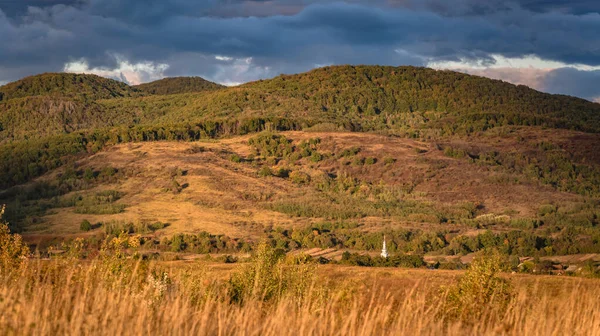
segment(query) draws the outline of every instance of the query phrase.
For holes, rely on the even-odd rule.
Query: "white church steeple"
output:
[[[387,251],[385,235],[384,236],[383,243],[383,247],[381,253],[381,257],[385,258],[389,258],[387,257],[389,256]]]

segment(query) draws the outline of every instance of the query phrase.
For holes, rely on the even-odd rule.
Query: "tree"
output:
[[[83,220],[80,224],[80,230],[83,231],[88,231],[92,230],[92,224],[87,220]]]
[[[7,223],[2,220],[5,209],[4,204],[0,209],[0,273],[5,272],[9,272],[12,270],[22,267],[27,261],[27,257],[30,253],[28,246],[23,241],[21,236],[17,234],[11,234]]]

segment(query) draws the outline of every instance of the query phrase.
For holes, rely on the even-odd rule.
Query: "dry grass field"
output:
[[[229,159],[234,154],[244,158],[252,155],[253,150],[248,144],[249,135],[216,141],[190,143],[180,142],[137,143],[118,145],[77,162],[76,166],[80,171],[88,168],[98,170],[109,166],[126,173],[125,177],[84,190],[86,195],[105,190],[116,190],[124,195],[117,203],[125,205],[125,211],[115,214],[77,214],[72,207],[54,209],[37,218],[38,224],[27,227],[25,236],[29,239],[42,235],[73,235],[79,233],[79,223],[86,218],[91,222],[122,221],[159,221],[170,224],[160,234],[208,232],[239,237],[256,237],[266,226],[285,227],[303,226],[319,220],[319,218],[294,217],[272,210],[269,204],[283,200],[289,203],[301,203],[317,196],[312,187],[295,185],[289,179],[258,177],[257,172],[264,163],[248,162],[236,163]],[[285,136],[296,143],[313,138],[321,138],[320,153],[333,156],[347,149],[360,148],[359,158],[377,158],[373,165],[355,165],[350,157],[346,160],[333,157],[316,163],[306,159],[296,162],[282,161],[271,167],[284,167],[304,171],[312,175],[345,173],[367,183],[384,185],[404,191],[404,199],[446,207],[455,207],[467,203],[477,204],[483,214],[506,215],[517,218],[534,216],[542,204],[580,204],[584,198],[571,193],[560,192],[524,178],[517,183],[506,181],[507,175],[499,170],[448,157],[431,143],[364,133],[335,133],[285,132]],[[388,228],[401,227],[434,229],[438,227],[450,228],[449,224],[439,225],[438,220],[422,215],[414,214],[403,218],[368,216],[359,220],[366,228],[383,224]],[[515,143],[513,135],[509,139],[491,135],[479,144],[484,149],[493,148],[527,150],[529,142]],[[543,130],[520,130],[524,139],[535,136],[527,133],[537,132],[536,137],[550,136]],[[53,180],[64,171],[60,169],[36,181]],[[172,192],[174,180],[182,188],[178,193]],[[463,143],[458,140],[452,145],[459,146]],[[385,164],[385,158],[394,160]]]
[[[275,249],[253,245],[251,250],[199,252],[174,249],[175,240],[162,240],[184,234],[201,236],[202,231],[257,243],[267,235],[283,234],[284,230],[315,228],[330,220],[340,226],[343,234],[378,236],[386,230],[446,230],[448,239],[509,231],[507,224],[476,226],[478,217],[520,219],[538,216],[542,205],[555,204],[576,208],[590,200],[578,194],[564,192],[522,176],[508,178],[502,169],[447,155],[443,148],[473,147],[459,138],[440,143],[362,133],[285,132],[284,136],[296,145],[319,137],[320,160],[263,157],[250,144],[252,135],[200,142],[160,142],[121,144],[77,161],[73,167],[80,174],[100,172],[97,181],[47,200],[33,200],[28,211],[46,204],[53,204],[29,218],[22,234],[26,242],[35,247],[60,246],[60,254],[40,252],[40,257],[24,259],[6,253],[10,248],[0,246],[2,265],[0,276],[0,335],[94,335],[99,334],[246,335],[600,335],[600,281],[583,277],[532,275],[501,271],[499,263],[489,262],[478,253],[443,255],[440,251],[418,252],[426,263],[414,269],[391,267],[356,267],[344,265],[343,252],[354,252],[376,258],[378,248],[357,248],[298,246]],[[572,156],[596,161],[589,148],[595,139],[573,133],[529,128],[509,137],[490,133],[476,144],[480,151],[534,150],[545,137],[582,142]],[[388,193],[413,207],[406,213],[385,211],[375,206],[364,210],[367,215],[336,221],[311,209],[337,209],[334,215],[368,204],[379,204],[371,192],[380,186],[384,196]],[[361,199],[339,192],[321,192],[317,183],[322,176],[349,176]],[[110,223],[164,223],[155,232],[116,234],[102,231]],[[597,261],[597,253],[538,256],[534,263],[552,261],[565,266]],[[311,177],[311,185],[272,174],[260,174],[266,166],[271,173],[284,169]],[[467,272],[426,268],[445,258],[459,265],[472,263]],[[29,185],[65,180],[69,165],[47,174]],[[109,212],[87,210],[87,199],[111,198]],[[466,204],[476,205],[469,217],[440,221],[437,214],[461,214]],[[506,254],[522,266],[532,255]],[[98,225],[82,232],[84,220]],[[322,231],[313,229],[311,235],[320,236]],[[333,264],[320,265],[322,257]],[[411,258],[417,253],[397,253]]]
[[[44,262],[33,261],[11,274],[3,273],[0,289],[0,330],[2,335],[96,335],[100,334],[223,335],[395,335],[406,334],[429,335],[600,335],[600,307],[597,299],[600,294],[600,282],[589,279],[500,274],[510,286],[510,296],[502,301],[495,298],[496,292],[483,293],[481,288],[461,292],[468,309],[459,315],[454,315],[450,292],[468,277],[465,272],[397,269],[379,269],[335,266],[293,265],[283,262],[273,264],[260,259],[240,266],[194,262],[147,263],[111,258],[82,262],[65,259]],[[232,294],[239,287],[247,289],[242,300]],[[484,280],[494,279],[497,275],[492,275]]]

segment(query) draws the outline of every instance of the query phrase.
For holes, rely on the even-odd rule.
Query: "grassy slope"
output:
[[[435,230],[448,230],[457,234],[474,235],[489,229],[499,231],[515,229],[506,222],[486,224],[478,230],[473,218],[483,215],[530,219],[537,218],[540,207],[546,204],[557,204],[563,209],[585,209],[586,197],[558,191],[522,174],[510,174],[499,167],[483,166],[447,156],[432,143],[360,133],[318,133],[290,132],[285,135],[296,143],[319,136],[322,140],[318,151],[330,157],[316,163],[307,158],[294,162],[284,160],[274,165],[263,160],[236,163],[229,160],[233,153],[245,158],[250,157],[254,150],[247,144],[248,136],[212,142],[191,143],[165,142],[119,145],[80,161],[76,165],[79,172],[88,169],[99,172],[106,166],[113,167],[122,174],[118,179],[102,182],[71,194],[91,195],[103,190],[116,190],[124,195],[117,203],[127,206],[124,212],[112,215],[76,213],[73,207],[60,207],[35,214],[35,210],[47,201],[22,202],[25,211],[34,211],[25,227],[28,238],[79,234],[79,224],[85,219],[93,223],[114,221],[133,222],[169,222],[168,227],[156,233],[160,236],[204,231],[236,237],[261,238],[266,227],[301,228],[321,222],[358,222],[361,231],[379,231],[388,229]],[[315,184],[299,186],[288,178],[261,177],[256,173],[265,165],[276,171],[278,167],[309,173],[315,182],[324,174],[352,176],[363,185],[384,186],[404,203],[391,210],[378,210],[375,200],[346,192],[322,192],[315,188]],[[522,151],[535,151],[537,141],[518,143],[492,136],[480,146],[493,146],[499,150],[515,147]],[[550,136],[550,131],[524,129],[519,132],[524,137],[535,139]],[[344,158],[338,157],[345,149],[361,148],[357,155]],[[66,172],[62,169],[41,179],[51,183]],[[354,163],[361,158],[376,158],[373,165]],[[468,204],[480,205],[474,214],[465,209]],[[183,188],[179,193],[173,189],[174,181]],[[449,222],[442,224],[440,214],[444,214]],[[386,158],[393,158],[395,162],[385,163]]]
[[[9,278],[0,284],[0,305],[5,317],[0,322],[0,328],[18,334],[54,335],[83,331],[87,334],[123,334],[127,329],[129,334],[230,334],[295,335],[299,333],[315,335],[347,334],[356,335],[394,335],[405,334],[430,335],[493,335],[504,334],[547,335],[551,334],[598,335],[600,286],[597,280],[572,278],[517,275],[502,275],[512,283],[515,298],[504,311],[494,302],[482,300],[476,308],[482,318],[447,319],[444,310],[448,288],[455,285],[462,272],[452,271],[377,269],[322,265],[313,268],[304,266],[305,271],[293,279],[299,284],[270,301],[250,297],[242,305],[233,303],[225,291],[228,277],[244,270],[227,265],[201,262],[138,264],[122,261],[90,261],[80,262],[70,259],[33,264],[17,278]],[[288,266],[283,274],[298,274],[300,266]],[[255,278],[270,277],[270,273],[264,271]]]

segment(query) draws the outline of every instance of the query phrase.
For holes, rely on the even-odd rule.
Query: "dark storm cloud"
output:
[[[512,57],[537,56],[542,59],[596,66],[600,65],[600,17],[595,1],[521,0],[517,1],[439,0],[360,0],[343,2],[307,0],[214,0],[200,1],[178,0],[66,0],[0,1],[0,28],[3,43],[0,47],[0,81],[10,80],[39,71],[61,71],[67,62],[85,60],[90,68],[114,69],[124,59],[133,64],[147,61],[169,65],[166,75],[203,75],[218,80],[231,82],[244,81],[277,74],[307,70],[318,65],[347,63],[424,65],[429,62],[469,60],[485,63],[494,63],[493,55]]]
[[[592,71],[583,71],[571,68],[561,68],[549,72],[545,77],[543,90],[552,93],[558,93],[582,97],[600,102],[600,74],[600,70]]]

